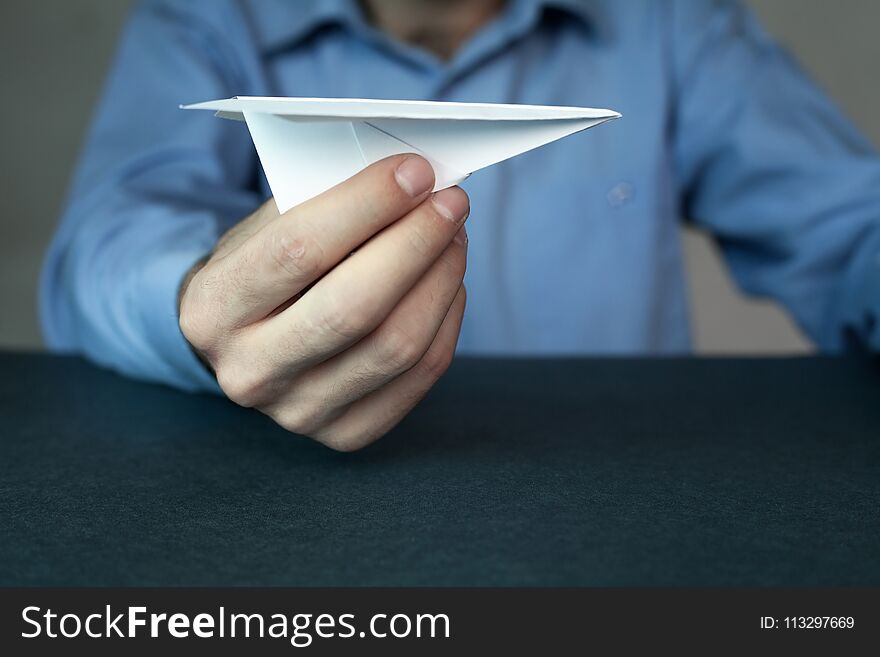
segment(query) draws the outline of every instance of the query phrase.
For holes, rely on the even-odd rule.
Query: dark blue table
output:
[[[868,359],[828,358],[749,360],[575,360],[553,361],[460,360],[425,402],[387,438],[359,453],[341,455],[275,427],[267,418],[222,400],[129,381],[73,358],[8,353],[0,355],[0,584],[7,585],[815,585],[880,584],[880,368]]]

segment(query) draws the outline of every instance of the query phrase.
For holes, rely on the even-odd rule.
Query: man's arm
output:
[[[773,297],[782,302],[822,350],[840,351],[853,336],[876,351],[880,348],[880,211],[880,156],[737,1],[693,2],[686,0],[670,2],[670,69],[675,89],[672,135],[685,215],[715,234],[737,282],[747,293]]]
[[[43,295],[44,323],[52,346],[79,350],[126,373],[187,387],[218,388],[239,405],[257,408],[286,428],[340,450],[358,449],[384,434],[411,410],[450,365],[458,338],[465,301],[466,238],[463,225],[470,209],[467,195],[456,186],[433,194],[434,174],[429,162],[416,155],[398,155],[379,161],[334,188],[280,215],[273,200],[259,205],[248,186],[256,167],[246,132],[173,109],[181,98],[231,96],[236,71],[199,18],[182,13],[183,2],[173,7],[151,2],[132,22],[91,139],[69,210],[46,265]]]
[[[46,341],[52,349],[82,353],[128,375],[191,389],[216,389],[216,383],[193,355],[178,329],[176,293],[184,273],[213,247],[219,235],[261,203],[254,188],[255,156],[246,131],[233,129],[177,109],[179,103],[246,92],[248,55],[228,52],[235,33],[222,33],[203,17],[189,12],[187,2],[143,2],[130,19],[83,152],[64,216],[44,265],[41,289],[41,318]]]

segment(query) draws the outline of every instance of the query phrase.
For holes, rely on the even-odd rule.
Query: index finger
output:
[[[292,209],[264,226],[237,248],[215,263],[216,275],[222,277],[223,284],[213,287],[224,290],[217,300],[221,323],[229,328],[239,328],[264,318],[323,275],[369,238],[419,205],[434,187],[434,173],[430,164],[421,156],[410,154],[389,157],[372,165],[328,191]]]

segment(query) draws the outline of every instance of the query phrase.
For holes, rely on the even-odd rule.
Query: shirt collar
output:
[[[324,26],[335,25],[342,25],[356,18],[360,21],[360,11],[356,0],[254,0],[250,5],[257,41],[262,50],[271,52],[293,47]]]
[[[364,17],[357,0],[298,0],[294,2],[287,0],[257,0],[252,3],[254,24],[259,45],[266,52],[275,52],[296,46],[323,27],[332,26],[355,26],[363,24]],[[591,31],[595,30],[594,0],[508,0],[509,6],[504,11],[513,11],[516,5],[531,5],[535,15],[541,15],[543,10],[554,9],[577,18]]]

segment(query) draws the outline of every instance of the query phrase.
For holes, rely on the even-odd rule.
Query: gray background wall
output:
[[[0,228],[0,347],[38,348],[40,343],[35,306],[35,292],[41,257],[54,227],[74,160],[131,0],[4,0],[0,5],[0,84],[4,101],[0,106],[0,120],[4,137],[0,154]],[[880,145],[880,86],[874,74],[880,58],[880,39],[876,39],[876,26],[880,24],[880,4],[874,0],[749,0],[768,28],[793,50],[807,68],[872,139]],[[689,230],[685,232],[697,351],[701,353],[800,352],[811,347],[773,303],[743,299],[732,286],[709,238]]]

